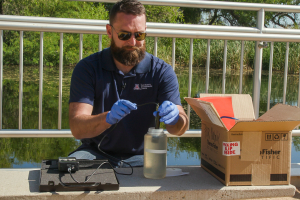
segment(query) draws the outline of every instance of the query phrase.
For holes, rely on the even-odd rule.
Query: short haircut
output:
[[[118,1],[112,8],[110,12],[109,19],[109,23],[112,25],[115,20],[117,13],[121,13],[122,12],[126,14],[130,14],[138,16],[141,15],[145,14],[146,17],[146,14],[144,6],[137,0],[120,0],[122,1]]]

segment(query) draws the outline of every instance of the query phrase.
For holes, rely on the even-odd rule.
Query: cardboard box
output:
[[[234,117],[238,119],[232,128],[228,130],[224,124],[212,103],[192,98],[184,98],[202,120],[201,153],[201,167],[207,171],[227,186],[234,185],[281,185],[290,184],[291,148],[291,130],[300,124],[300,108],[282,104],[278,104],[274,106],[262,116],[255,120],[251,96],[243,94],[200,94],[200,98],[204,97],[221,96],[231,97]]]

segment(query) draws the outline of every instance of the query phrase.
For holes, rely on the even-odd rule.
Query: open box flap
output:
[[[240,120],[250,120],[248,121],[255,119],[254,111],[252,103],[252,99],[250,95],[248,94],[211,94],[201,93],[200,96],[200,98],[205,97],[211,97],[216,96],[225,97],[229,96],[232,97],[232,104],[234,115],[234,117]]]
[[[225,126],[219,116],[212,103],[203,101],[197,99],[185,97],[186,98],[184,98],[193,109],[196,113],[201,119],[201,120],[209,122],[216,125],[224,128],[227,130]]]
[[[296,107],[297,106],[292,106],[284,104],[277,104],[274,106],[268,111],[260,117],[259,117],[257,121],[300,121],[300,108]]]
[[[229,130],[232,131],[240,131],[245,132],[264,131],[281,131],[288,132],[292,130],[298,125],[300,124],[300,121],[239,121]]]

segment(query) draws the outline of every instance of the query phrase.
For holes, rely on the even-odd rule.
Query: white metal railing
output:
[[[21,138],[25,137],[30,138],[28,137],[36,138],[41,137],[43,138],[48,137],[55,138],[59,138],[74,137],[69,129],[55,130],[57,129],[45,129],[37,131],[36,129],[28,129],[17,131],[13,129],[5,129],[0,131],[0,138],[7,138],[5,137],[12,138]],[[201,130],[199,129],[194,129],[188,131],[180,137],[201,137]],[[300,130],[293,130],[292,132],[292,136],[300,136]],[[169,137],[179,137],[174,135],[170,134],[165,130],[164,133]]]
[[[0,129],[0,137],[71,137],[71,130],[61,130],[62,114],[62,82],[63,60],[63,33],[76,33],[80,34],[79,50],[79,58],[82,59],[83,39],[83,34],[99,34],[99,50],[102,50],[102,35],[106,33],[106,24],[110,23],[106,20],[94,20],[38,17],[16,16],[0,15],[0,99]],[[249,10],[258,11],[258,16],[257,27],[235,27],[181,24],[155,23],[147,23],[147,35],[154,38],[154,55],[157,56],[157,37],[169,37],[173,38],[172,45],[172,66],[175,67],[175,52],[176,38],[190,38],[189,78],[188,95],[191,98],[192,78],[193,39],[208,39],[207,50],[206,77],[205,91],[208,92],[209,86],[210,54],[210,39],[224,40],[224,57],[223,66],[222,93],[226,93],[225,88],[226,80],[227,40],[241,40],[241,61],[240,65],[243,67],[244,41],[256,41],[256,48],[254,74],[253,104],[256,117],[258,117],[261,79],[262,57],[263,46],[262,42],[271,41],[270,64],[268,90],[268,110],[270,102],[273,55],[273,48],[274,42],[287,42],[284,77],[284,81],[283,104],[285,102],[287,83],[287,78],[289,46],[289,42],[300,42],[300,30],[295,29],[291,30],[286,29],[264,28],[264,19],[265,11],[280,12],[300,12],[300,7],[296,6],[265,4],[241,3],[233,2],[201,1],[191,0],[187,1],[169,0],[141,0],[142,4],[155,5],[162,5],[188,7],[209,8],[240,10]],[[19,102],[19,130],[2,130],[3,69],[3,30],[13,30],[20,31],[20,69]],[[23,70],[23,31],[40,31],[40,59],[39,102],[39,130],[22,130]],[[58,130],[46,130],[42,129],[43,65],[43,32],[60,32],[59,82]],[[201,136],[201,130],[190,130],[183,136],[188,137],[197,137]],[[242,93],[242,80],[243,68],[240,68],[240,76],[239,93]],[[293,130],[293,136],[300,136],[299,130]],[[99,0],[99,2],[117,2],[114,0],[109,0],[103,1]],[[190,117],[190,106],[188,106],[187,116]],[[300,91],[298,97],[298,107],[300,104]]]

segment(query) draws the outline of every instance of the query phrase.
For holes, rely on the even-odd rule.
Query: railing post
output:
[[[175,50],[176,38],[173,38],[172,43],[172,65],[174,72],[175,70]]]
[[[284,75],[284,79],[283,94],[283,104],[286,104],[286,99],[287,83],[288,67],[289,51],[289,42],[287,42],[286,45],[286,49],[285,62]]]
[[[2,124],[3,112],[2,108],[3,96],[3,30],[0,30],[0,129],[2,129]]]
[[[20,31],[20,47],[19,64],[19,130],[22,130],[22,108],[23,92],[23,31]]]
[[[58,118],[58,130],[61,130],[62,124],[62,87],[63,71],[63,33],[60,33],[60,48],[59,65],[59,101]]]
[[[40,64],[39,81],[39,130],[43,129],[42,128],[42,110],[43,94],[43,39],[44,33],[42,32],[40,32]]]
[[[208,93],[209,87],[209,77],[210,61],[210,39],[208,39],[207,44],[207,55],[206,70],[206,82],[205,89],[205,93]]]
[[[244,50],[244,43],[246,42],[242,41],[241,42],[241,56],[240,60],[241,58],[240,63],[240,77],[239,81],[240,79],[239,86],[239,94],[242,94],[242,90],[243,76],[243,66]]]
[[[79,41],[80,39],[79,44],[79,60],[82,60],[83,54],[83,34],[80,34],[80,36]]]
[[[102,35],[99,35],[99,43],[98,48],[100,52],[102,49]]]
[[[188,97],[191,97],[192,87],[192,72],[193,56],[193,39],[190,39],[190,50],[189,65],[189,78],[188,93]],[[187,109],[187,113],[189,121],[190,123],[190,105],[188,105]],[[189,130],[190,125],[189,123],[188,128]]]
[[[253,89],[253,104],[255,116],[257,119],[259,115],[260,91],[261,83],[262,59],[263,48],[260,48],[259,46],[260,42],[255,42],[255,55],[254,70]],[[264,27],[264,22],[265,14],[264,9],[260,9],[262,10],[258,11],[257,18],[257,27],[260,31],[261,35]]]
[[[268,89],[268,95],[267,106],[267,110],[271,109],[270,108],[271,91],[272,87],[271,88],[272,84],[272,74],[273,58],[274,42],[271,42],[270,52],[270,56],[269,71]]]
[[[224,49],[223,64],[223,70],[222,85],[222,94],[225,94],[225,90],[226,76],[226,71],[227,55],[227,40],[225,40],[224,43]]]
[[[153,54],[156,58],[157,56],[157,43],[158,39],[156,36],[154,39],[154,52]]]

